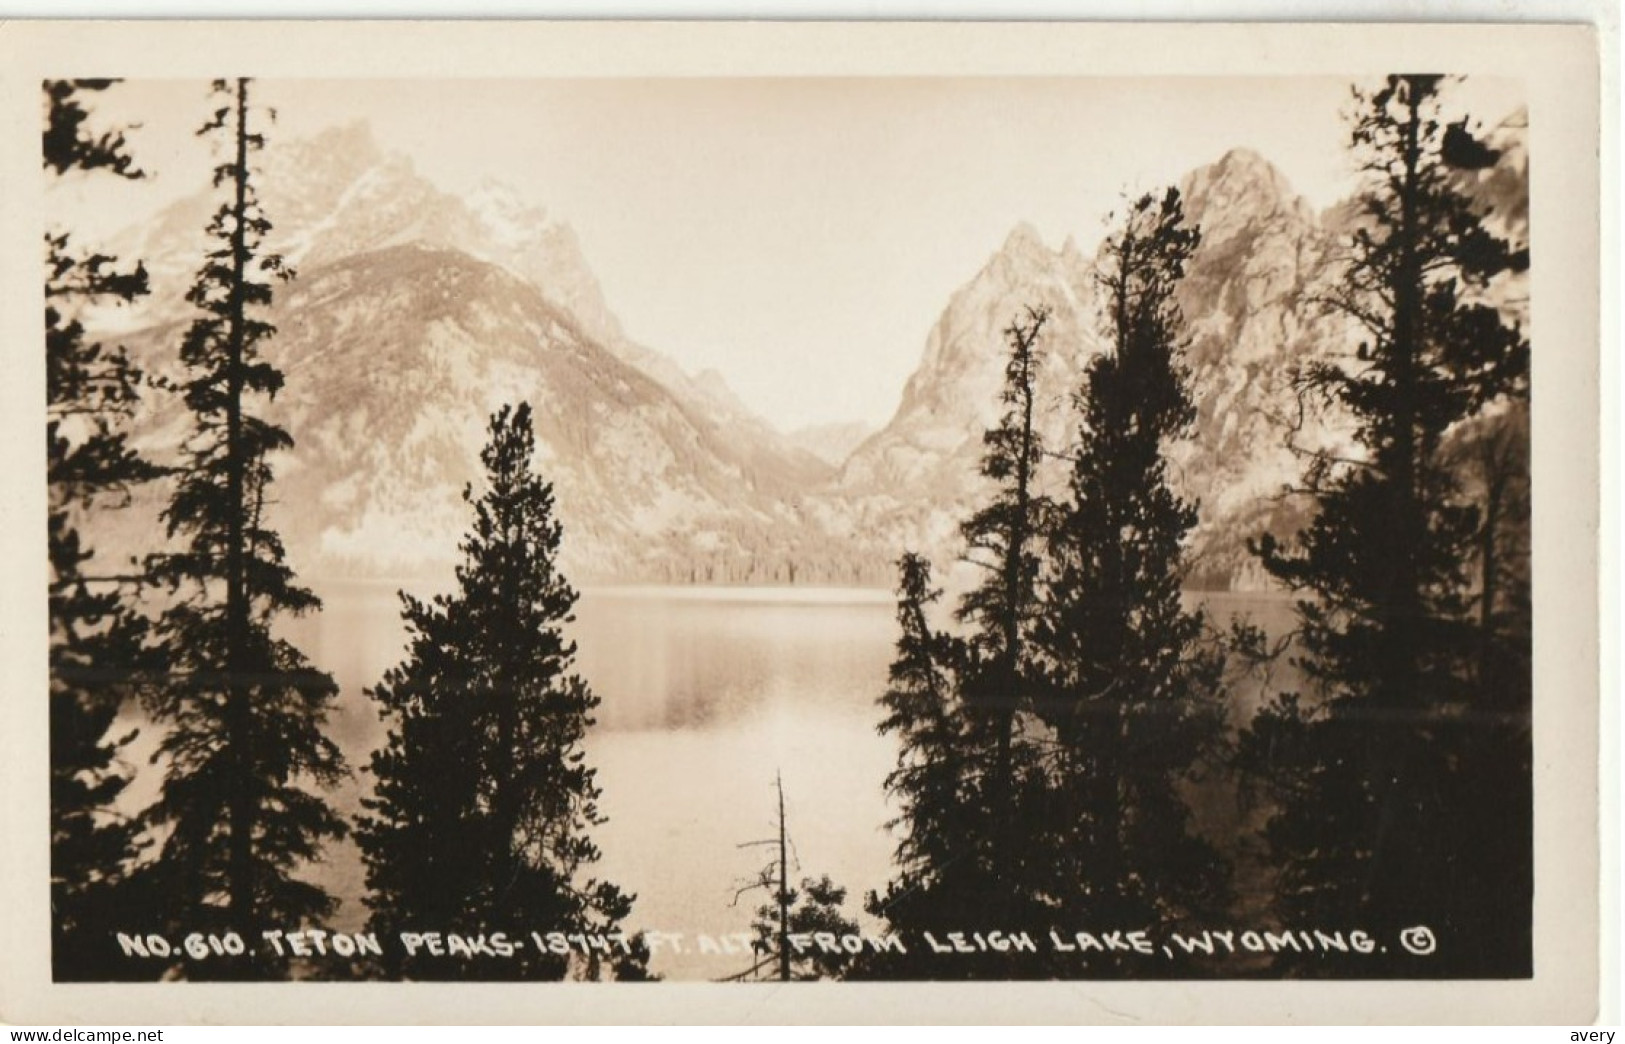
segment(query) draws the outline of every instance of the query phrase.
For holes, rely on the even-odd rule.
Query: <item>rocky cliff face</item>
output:
[[[1340,322],[1313,304],[1317,285],[1327,277],[1332,242],[1311,209],[1262,156],[1240,149],[1186,177],[1181,187],[1188,218],[1203,234],[1177,299],[1189,326],[1184,359],[1199,417],[1190,438],[1171,446],[1174,480],[1183,494],[1200,502],[1202,520],[1192,539],[1194,581],[1205,586],[1249,586],[1258,584],[1243,542],[1264,528],[1283,529],[1297,522],[1296,512],[1277,495],[1299,469],[1288,438],[1303,446],[1314,433],[1294,432],[1299,408],[1290,380],[1294,363],[1317,355],[1346,334]],[[837,488],[854,506],[852,532],[881,532],[894,543],[928,551],[940,559],[955,556],[956,526],[986,491],[977,473],[982,433],[996,418],[1005,354],[1002,330],[1029,306],[1046,305],[1052,314],[1043,334],[1037,413],[1047,447],[1060,451],[1076,436],[1072,403],[1090,358],[1103,350],[1096,256],[1085,257],[1071,241],[1052,250],[1030,229],[1018,228],[987,264],[952,299],[931,335],[894,419],[859,448],[841,469]],[[1052,494],[1065,490],[1065,465],[1053,460],[1040,479]]]
[[[1189,217],[1203,236],[1177,298],[1190,330],[1185,359],[1198,416],[1191,438],[1169,448],[1181,493],[1198,503],[1200,521],[1190,540],[1193,580],[1203,586],[1254,588],[1264,583],[1244,542],[1267,529],[1282,535],[1299,527],[1305,507],[1281,496],[1302,472],[1301,452],[1346,440],[1346,431],[1337,421],[1302,404],[1292,384],[1294,374],[1308,361],[1326,358],[1353,333],[1345,319],[1319,303],[1335,281],[1337,241],[1276,169],[1255,153],[1241,149],[1186,177],[1181,187]]]
[[[1004,331],[1030,307],[1048,307],[1038,387],[1037,424],[1051,445],[1063,444],[1070,421],[1069,404],[1086,359],[1099,348],[1090,318],[1096,293],[1090,265],[1070,241],[1059,250],[1050,249],[1032,228],[1019,225],[995,254],[952,298],[928,337],[920,364],[905,386],[898,409],[886,426],[860,444],[843,465],[835,483],[817,501],[824,523],[852,536],[893,547],[948,553],[960,524],[984,490],[979,474],[983,432],[997,422],[1001,408],[998,401],[1006,360]],[[1060,473],[1052,467],[1043,480],[1053,485]]]

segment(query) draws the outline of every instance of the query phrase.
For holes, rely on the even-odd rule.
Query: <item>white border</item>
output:
[[[1618,562],[1598,560],[1598,396],[1612,397],[1618,359],[1599,351],[1598,38],[1584,27],[1453,25],[1203,25],[704,23],[625,24],[6,23],[0,34],[0,339],[8,360],[0,398],[8,483],[0,514],[6,557],[0,600],[0,839],[0,884],[9,885],[0,930],[0,1020],[37,1023],[435,1022],[636,1021],[756,1022],[919,1021],[1236,1023],[1283,1022],[1588,1022],[1598,1016],[1598,811],[1597,670],[1598,576]],[[1523,77],[1531,102],[1535,482],[1537,868],[1535,980],[1509,983],[1105,983],[942,985],[675,986],[213,985],[59,986],[49,982],[45,736],[45,692],[42,373],[38,268],[38,82],[46,76],[209,77],[224,73],[261,76],[1136,75],[1371,75],[1403,68]],[[1199,13],[1187,3],[1134,6],[1178,13]],[[188,4],[148,5],[149,12],[191,13]],[[1617,811],[1604,816],[1617,853]],[[523,13],[527,5],[511,4],[486,13]],[[337,5],[320,5],[326,14],[360,13]],[[1611,337],[1617,330],[1617,305],[1606,315]],[[1618,170],[1611,134],[1605,163]]]

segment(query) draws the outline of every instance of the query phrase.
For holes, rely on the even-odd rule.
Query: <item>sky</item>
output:
[[[264,81],[257,96],[278,112],[270,146],[361,118],[386,150],[410,155],[419,172],[446,190],[465,191],[487,178],[503,182],[574,229],[611,309],[634,340],[669,356],[690,372],[716,369],[745,403],[782,429],[854,420],[878,427],[889,418],[951,293],[975,273],[1019,222],[1028,222],[1057,249],[1070,236],[1092,253],[1126,195],[1160,187],[1240,146],[1262,153],[1318,209],[1348,194],[1352,172],[1346,149],[1350,82],[1342,78],[1072,78],[974,79],[673,79]],[[109,211],[133,221],[205,183],[209,154],[193,133],[211,111],[205,83],[178,80],[125,82],[97,102],[98,119],[136,123],[130,146],[153,177],[138,186],[112,185],[124,197]],[[1482,79],[1460,86],[1463,109],[1493,123],[1522,102],[1520,83]]]

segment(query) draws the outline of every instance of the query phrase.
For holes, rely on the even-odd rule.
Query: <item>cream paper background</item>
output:
[[[1597,33],[1589,26],[893,23],[274,23],[11,23],[0,24],[0,425],[5,481],[0,514],[0,1022],[30,1024],[705,1022],[1589,1023],[1597,1014],[1599,929],[1599,747],[1598,656],[1600,344],[1599,107]],[[1176,982],[1170,983],[673,985],[215,984],[58,985],[50,982],[49,948],[42,306],[40,267],[40,80],[47,78],[380,77],[849,76],[1378,75],[1407,70],[1523,78],[1530,106],[1534,487],[1536,889],[1533,980],[1505,982]]]

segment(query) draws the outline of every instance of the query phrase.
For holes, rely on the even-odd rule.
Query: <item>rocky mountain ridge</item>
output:
[[[628,339],[607,306],[572,230],[494,181],[459,199],[418,177],[409,160],[381,152],[364,125],[351,125],[269,152],[256,184],[275,227],[267,245],[297,269],[297,279],[276,289],[270,317],[279,334],[264,350],[287,377],[286,388],[264,411],[293,434],[297,445],[278,464],[276,518],[298,567],[324,574],[377,577],[443,573],[466,522],[461,489],[477,473],[486,417],[500,404],[525,397],[537,408],[541,462],[557,488],[571,574],[587,579],[788,580],[791,550],[831,557],[803,528],[795,504],[801,490],[818,485],[832,469],[742,407],[718,374],[690,376],[668,359]],[[179,201],[117,242],[122,256],[146,258],[154,289],[128,342],[149,370],[179,380],[174,345],[191,312],[184,298],[214,204],[206,192]],[[161,460],[172,456],[185,422],[176,402],[158,400],[144,422],[141,442]],[[113,525],[139,531],[112,535],[111,546],[134,550],[151,532],[165,492],[145,492],[146,508]]]
[[[299,278],[276,293],[274,358],[289,380],[270,412],[299,443],[278,466],[278,517],[297,568],[338,575],[392,577],[445,570],[466,520],[460,489],[475,474],[485,418],[500,403],[526,397],[536,409],[542,468],[555,484],[566,529],[566,564],[581,581],[890,583],[891,563],[907,547],[947,564],[959,556],[957,528],[986,491],[978,472],[982,432],[996,420],[1005,354],[1004,329],[1030,305],[1051,310],[1041,347],[1038,424],[1050,449],[1063,450],[1075,435],[1072,402],[1089,359],[1101,351],[1097,260],[1069,239],[1056,248],[1021,224],[948,301],[890,420],[879,430],[781,434],[736,399],[719,374],[693,375],[623,334],[571,229],[495,182],[461,198],[439,191],[354,124],[268,154],[261,192],[277,229],[272,244],[299,269]],[[1177,298],[1189,328],[1185,359],[1199,416],[1189,439],[1170,447],[1176,485],[1201,508],[1192,543],[1193,583],[1210,587],[1256,587],[1263,581],[1243,545],[1259,531],[1295,529],[1303,510],[1281,496],[1312,440],[1341,440],[1336,424],[1307,424],[1291,380],[1295,365],[1335,353],[1350,342],[1347,324],[1317,303],[1335,277],[1342,213],[1316,213],[1261,155],[1239,148],[1181,181],[1187,216],[1203,234]],[[157,291],[135,348],[161,370],[187,312],[182,298],[212,205],[204,193],[178,203],[116,245],[122,256],[146,258]],[[1510,213],[1527,175],[1517,127],[1500,128],[1505,163],[1479,176],[1479,189]],[[147,421],[147,443],[172,446],[180,418],[160,406]],[[1066,464],[1057,453],[1039,478],[1052,493],[1064,489]]]
[[[1331,243],[1312,210],[1262,156],[1238,149],[1188,176],[1180,186],[1188,217],[1204,234],[1177,297],[1189,330],[1184,358],[1199,416],[1190,439],[1170,447],[1179,492],[1201,504],[1201,522],[1193,537],[1194,581],[1207,587],[1256,586],[1243,543],[1248,535],[1296,521],[1276,497],[1298,466],[1287,442],[1297,404],[1289,379],[1293,363],[1317,354],[1347,333],[1336,319],[1303,308],[1324,272]],[[1045,306],[1050,316],[1041,339],[1035,415],[1039,432],[1052,455],[1039,477],[1044,491],[1059,495],[1066,485],[1064,450],[1076,437],[1073,402],[1090,359],[1106,348],[1100,336],[1098,257],[1087,257],[1070,240],[1053,250],[1030,228],[1018,227],[997,254],[953,297],[933,331],[895,417],[846,461],[836,482],[856,508],[854,532],[884,532],[892,543],[919,548],[940,559],[953,559],[958,525],[986,490],[976,471],[982,452],[981,433],[996,421],[1005,354],[1002,330],[1030,307]]]

